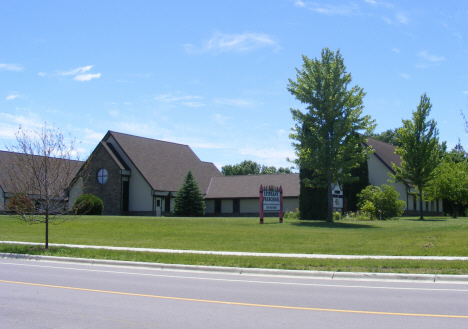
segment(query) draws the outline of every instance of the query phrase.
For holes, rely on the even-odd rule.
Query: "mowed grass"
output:
[[[265,218],[265,224],[259,225],[259,218],[186,218],[164,217],[81,216],[58,225],[50,225],[49,243],[57,243],[173,249],[289,253],[312,254],[441,256],[468,256],[468,218],[453,219],[448,217],[430,218],[421,222],[415,218],[406,218],[394,221],[342,221],[331,223],[320,221],[305,221],[286,219],[281,225],[276,218]],[[30,225],[9,216],[0,216],[0,240],[13,241],[44,242],[44,225]]]

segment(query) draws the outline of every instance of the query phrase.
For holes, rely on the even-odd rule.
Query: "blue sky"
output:
[[[450,149],[460,140],[468,150],[468,140],[460,110],[468,114],[468,1],[382,1],[374,0],[336,1],[115,1],[1,1],[0,7],[0,149],[14,142],[14,134],[19,128],[38,129],[47,121],[76,137],[82,158],[90,153],[108,130],[190,145],[201,160],[215,163],[219,167],[249,159],[265,165],[289,166],[286,157],[295,157],[288,134],[294,124],[289,108],[304,108],[286,89],[289,78],[296,79],[295,68],[301,68],[303,55],[313,58],[320,57],[322,48],[340,49],[353,81],[366,91],[364,113],[377,120],[376,133],[401,126],[401,119],[410,119],[423,93],[427,93],[433,105],[431,117],[437,121],[441,140],[447,141]]]

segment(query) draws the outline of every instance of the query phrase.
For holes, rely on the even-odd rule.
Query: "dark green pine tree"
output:
[[[204,216],[205,204],[204,199],[199,187],[191,171],[189,171],[185,177],[184,184],[180,188],[174,202],[174,215],[177,216],[193,217],[198,216]]]

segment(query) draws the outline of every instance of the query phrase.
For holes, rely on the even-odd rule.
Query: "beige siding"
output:
[[[77,198],[83,194],[83,178],[80,177],[76,182],[69,192],[69,210],[72,210],[72,208]]]
[[[297,198],[287,198],[283,199],[283,212],[291,212],[289,211],[295,212],[299,207],[299,199]]]
[[[369,181],[371,185],[376,186],[380,186],[384,184],[389,185],[394,185],[395,189],[400,195],[400,199],[407,203],[407,194],[406,185],[400,182],[392,183],[388,181],[390,178],[389,174],[389,170],[374,154],[370,154],[368,163],[369,171]]]
[[[151,195],[152,189],[130,160],[116,142],[111,135],[107,140],[107,142],[111,143],[120,155],[125,162],[130,168],[131,172],[131,176],[129,180],[129,211],[153,211],[153,196]]]

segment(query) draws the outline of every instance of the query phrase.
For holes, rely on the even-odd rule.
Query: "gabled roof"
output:
[[[244,175],[223,176],[213,177],[207,194],[206,194],[205,199],[227,198],[258,198],[260,185],[266,186],[264,185],[282,186],[283,190],[283,197],[298,197],[300,189],[299,174],[294,173],[292,174],[276,174]]]
[[[223,176],[213,163],[202,162],[187,145],[168,142],[109,131],[102,141],[107,141],[111,135],[123,151],[154,191],[178,191],[184,180],[185,176],[190,169],[193,173],[203,194],[207,192],[211,177]]]
[[[6,166],[10,166],[14,165],[14,162],[18,161],[22,162],[25,157],[30,156],[25,154],[6,151],[0,151],[0,184],[1,190],[5,193],[15,193],[14,188],[11,184],[11,180],[9,174],[13,172],[16,176],[21,178],[24,177],[24,172],[21,172],[20,169],[15,166],[14,168],[6,168]],[[60,183],[61,187],[68,185],[65,183],[70,183],[77,173],[80,168],[84,163],[83,161],[62,159],[56,158],[50,158],[54,166],[66,167],[69,172],[65,173],[58,173],[64,175],[55,177]],[[39,159],[42,156],[34,155],[35,158]],[[34,194],[38,191],[28,191],[32,194]],[[59,164],[55,161],[65,162]],[[69,182],[63,182],[64,178]]]
[[[401,164],[401,159],[400,155],[395,154],[396,147],[388,143],[384,142],[368,137],[367,136],[368,142],[363,144],[367,145],[365,146],[370,146],[375,151],[374,154],[392,173],[396,173],[393,169],[392,164],[393,163],[399,167]]]

